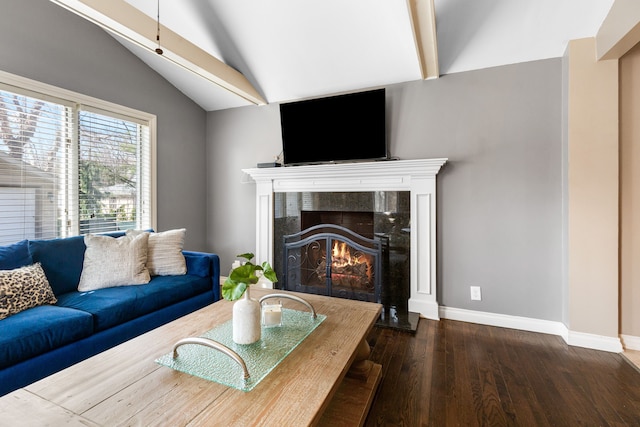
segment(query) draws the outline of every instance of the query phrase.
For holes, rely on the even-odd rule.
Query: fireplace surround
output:
[[[279,274],[277,288],[382,303],[383,310],[377,325],[411,332],[416,331],[419,315],[408,310],[410,266],[410,191],[352,191],[348,192],[274,192],[274,267]],[[314,236],[318,233],[329,233],[330,237]],[[350,242],[340,236],[348,237]]]
[[[274,237],[279,239],[283,236],[274,236],[274,193],[311,192],[353,192],[408,191],[410,195],[410,293],[408,303],[409,310],[418,313],[423,317],[439,320],[439,313],[436,292],[436,176],[440,169],[446,162],[446,158],[435,159],[396,160],[369,162],[327,164],[283,167],[242,169],[256,182],[256,260],[274,262]]]

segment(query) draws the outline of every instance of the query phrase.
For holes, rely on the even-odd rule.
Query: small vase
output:
[[[236,344],[251,344],[260,340],[261,336],[261,308],[259,302],[250,298],[250,287],[247,287],[243,297],[234,303],[233,310],[233,318],[232,322],[233,340]]]

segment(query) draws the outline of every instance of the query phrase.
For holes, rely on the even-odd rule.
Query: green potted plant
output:
[[[237,257],[246,259],[245,263],[233,269],[223,284],[222,291],[223,298],[232,301],[240,299],[243,295],[249,286],[258,282],[262,275],[273,283],[278,281],[276,274],[269,263],[265,261],[260,265],[253,264],[251,261],[254,257],[253,253],[238,254]]]
[[[250,298],[249,291],[250,285],[257,283],[262,275],[272,282],[277,282],[276,274],[268,262],[264,262],[260,265],[253,264],[251,261],[254,257],[254,253],[244,253],[236,256],[246,259],[245,263],[232,269],[228,277],[223,284],[222,291],[223,298],[231,301],[235,301],[233,308],[232,326],[233,340],[237,344],[252,344],[260,340],[261,336],[261,308],[259,302]]]

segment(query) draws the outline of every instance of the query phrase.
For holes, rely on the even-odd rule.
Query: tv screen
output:
[[[385,125],[385,89],[369,91],[302,101],[281,104],[280,109],[283,150],[283,161],[285,165],[305,164],[383,159],[387,158],[386,130]]]

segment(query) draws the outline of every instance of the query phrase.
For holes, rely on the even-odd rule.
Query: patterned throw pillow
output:
[[[186,233],[186,228],[178,229],[161,232],[153,232],[149,234],[148,249],[147,267],[152,276],[181,275],[187,274],[186,261],[182,252]],[[126,230],[127,236],[135,236],[145,232],[141,230]]]
[[[78,291],[82,292],[117,286],[147,284],[150,280],[149,272],[146,266],[147,258],[149,233],[147,232],[134,237],[124,236],[117,238],[109,236],[88,234],[83,237],[86,247],[84,256],[83,267],[78,287]]]
[[[11,270],[0,270],[0,320],[27,309],[41,305],[50,304],[55,304],[57,300],[39,262],[31,265]]]

